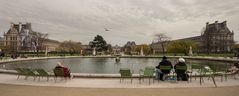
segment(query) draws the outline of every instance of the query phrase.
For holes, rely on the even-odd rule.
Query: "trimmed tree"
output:
[[[94,40],[89,42],[89,44],[91,48],[96,48],[97,53],[98,52],[107,51],[109,48],[110,47],[107,43],[102,36],[98,35],[95,37],[94,36]]]

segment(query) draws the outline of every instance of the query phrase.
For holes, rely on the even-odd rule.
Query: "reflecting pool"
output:
[[[158,63],[163,59],[159,58],[120,58],[120,61],[118,62],[115,61],[115,58],[68,58],[66,59],[52,59],[38,60],[24,61],[14,62],[2,64],[0,66],[1,69],[13,70],[15,68],[42,68],[48,71],[52,71],[53,69],[57,64],[57,62],[63,62],[61,63],[69,68],[70,68],[71,72],[76,73],[81,73],[108,74],[114,74],[118,73],[120,68],[128,68],[134,71],[134,73],[139,73],[139,70],[142,69],[147,66],[152,66],[154,67],[158,65]],[[192,60],[186,59],[186,63],[189,67],[190,69],[190,65],[194,64],[198,64],[207,65],[213,68],[219,68],[219,70],[221,70],[230,64],[230,63],[214,61],[202,60]],[[177,59],[168,59],[173,63],[171,64],[175,64],[177,61]]]

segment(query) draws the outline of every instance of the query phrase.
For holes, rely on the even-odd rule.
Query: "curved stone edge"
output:
[[[37,60],[52,59],[60,59],[75,58],[114,58],[117,56],[66,56],[64,57],[60,56],[58,57],[38,57],[22,58],[14,59],[0,60],[0,64],[5,63],[13,62],[22,61]],[[168,56],[168,58],[179,58],[181,57],[186,59],[199,60],[209,60],[213,61],[228,62],[239,62],[239,59],[226,58],[222,57],[210,57],[194,56]],[[162,58],[162,56],[120,56],[120,58]]]
[[[59,57],[38,57],[26,58],[12,59],[4,60],[0,61],[0,65],[6,63],[12,62],[25,61],[36,60],[53,59],[59,59],[76,58],[114,58],[117,56],[68,56],[62,57],[63,56]],[[213,61],[228,62],[239,62],[239,59],[231,59],[225,58],[219,57],[221,58],[209,57],[200,57],[196,56],[198,57],[184,56],[167,56],[170,58],[178,58],[182,57],[186,59],[199,60],[209,60]],[[79,77],[94,78],[120,78],[120,74],[97,74],[81,73],[72,73],[75,77]],[[122,58],[162,58],[162,56],[119,56]],[[12,74],[16,74],[18,73],[14,70],[4,70],[0,69],[0,73]],[[139,74],[133,74],[133,78],[139,78]],[[229,75],[231,74],[226,74]],[[196,77],[198,77],[197,75]]]

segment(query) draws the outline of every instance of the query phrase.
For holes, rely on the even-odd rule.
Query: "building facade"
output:
[[[0,37],[0,47],[4,46],[4,38],[2,37]]]
[[[160,42],[152,42],[150,45],[151,49],[154,55],[155,54],[162,53],[163,52],[163,48],[161,44],[163,43]],[[168,42],[164,42],[165,50],[165,52],[167,52],[167,48]]]
[[[205,52],[213,53],[230,52],[232,52],[232,47],[234,44],[234,32],[229,30],[229,29],[227,26],[227,22],[225,21],[221,23],[218,23],[218,21],[213,22],[215,23],[209,24],[207,21],[205,29],[201,35],[199,36],[192,37],[180,39],[170,41],[170,42],[175,41],[191,41],[195,42],[198,48],[197,50],[193,50],[200,53],[207,53]],[[158,53],[162,52],[162,48],[160,42],[155,42],[151,44],[151,47],[154,52]],[[166,48],[164,49],[167,49],[167,45]]]
[[[116,45],[112,47],[112,55],[120,55],[121,53],[121,47],[117,45]]]
[[[45,50],[46,48],[47,47],[43,47],[47,45],[50,51],[51,50],[56,49],[52,47],[59,47],[57,46],[59,42],[55,42],[55,40],[53,40],[47,39],[47,34],[45,34],[33,31],[32,28],[31,23],[22,23],[20,22],[16,24],[12,23],[11,22],[10,29],[6,32],[4,32],[3,36],[3,46],[4,46],[11,49],[11,52],[18,52],[22,51],[29,52],[33,52],[37,50]]]
[[[59,41],[48,39],[47,39],[43,42],[41,50],[43,52],[47,51],[48,52],[56,52],[57,51],[57,47],[58,49],[61,43]]]
[[[215,23],[209,24],[207,21],[206,26],[206,28],[204,32],[204,34],[203,32],[201,38],[203,38],[204,42],[205,42],[203,46],[202,47],[202,51],[207,52],[230,52],[232,51],[232,47],[234,44],[234,32],[229,30],[229,28],[227,26],[227,22],[225,21],[221,23],[218,23],[218,21],[215,21]]]

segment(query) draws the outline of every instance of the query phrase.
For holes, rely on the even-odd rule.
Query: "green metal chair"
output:
[[[39,79],[40,81],[40,77],[44,78],[42,77],[47,77],[47,81],[49,81],[49,78],[50,74],[43,69],[35,69],[36,72],[38,72]]]
[[[187,71],[187,66],[176,66],[175,71],[175,72],[180,71]]]
[[[54,80],[55,78],[55,83],[57,79],[57,77],[64,77],[66,81],[68,79],[65,77],[63,68],[55,68],[53,71],[55,75]]]
[[[132,75],[132,71],[131,73],[130,69],[125,68],[121,68],[119,72],[121,76],[120,78],[120,82],[126,78],[130,78],[131,80],[131,84],[132,82],[132,78],[133,80]]]
[[[208,77],[209,80],[211,77],[214,84],[216,88],[217,86],[217,84],[216,84],[214,71],[208,66],[203,66],[202,68],[201,66],[200,80],[200,86],[204,80],[203,77]]]
[[[160,70],[163,71],[171,71],[172,69],[172,67],[168,65],[160,65]],[[168,78],[170,73],[166,73],[164,77],[167,78]]]
[[[186,74],[187,72],[187,66],[175,66],[175,73],[182,71],[180,72],[185,71]],[[188,76],[185,78],[190,78]],[[189,81],[189,80],[188,79],[188,81]]]
[[[143,69],[140,69],[139,83],[140,82],[141,83],[142,78],[144,82],[144,78],[149,78],[149,85],[150,83],[150,79],[153,78],[153,82],[154,82],[154,78],[155,68],[153,67],[145,67],[144,71]]]
[[[38,75],[34,70],[27,68],[22,68],[22,69],[26,74],[25,80],[26,79],[30,76],[32,76],[34,79],[35,81],[35,79]]]
[[[219,66],[215,66],[214,70],[213,68],[212,71],[215,77],[216,76],[220,76],[221,78],[221,82],[223,82],[223,76],[225,79],[226,82],[227,80],[228,75],[227,72],[228,66],[226,66],[220,69],[220,67]]]
[[[24,71],[23,70],[22,68],[15,68],[16,72],[17,70],[18,75],[17,79],[19,79],[20,75],[26,76],[28,74]]]
[[[192,81],[192,77],[195,77],[195,81],[197,76],[200,76],[201,71],[201,67],[203,67],[197,64],[193,64],[192,66],[191,64],[191,68],[188,72],[190,73],[190,77],[189,78],[191,83]]]

